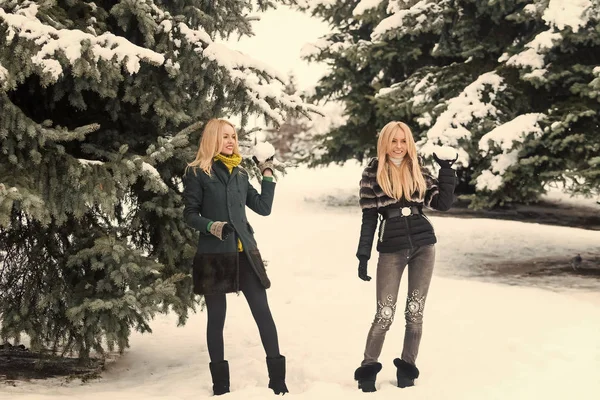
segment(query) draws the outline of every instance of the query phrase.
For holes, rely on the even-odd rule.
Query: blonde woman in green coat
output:
[[[242,159],[239,152],[237,134],[234,126],[224,119],[211,119],[205,126],[195,160],[188,164],[184,178],[184,218],[186,223],[200,233],[193,268],[194,293],[204,295],[208,315],[207,340],[214,395],[221,395],[230,391],[229,367],[224,355],[223,331],[226,313],[226,293],[241,291],[246,298],[259,330],[262,343],[266,353],[266,359],[269,376],[269,387],[277,394],[284,394],[288,392],[285,381],[285,357],[280,354],[276,327],[269,308],[266,291],[270,284],[252,229],[246,217],[246,206],[260,215],[266,216],[270,214],[274,196],[273,166],[272,159],[257,163],[263,176],[260,193],[250,184],[248,173],[239,166]]]

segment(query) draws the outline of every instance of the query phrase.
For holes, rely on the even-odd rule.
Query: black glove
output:
[[[272,156],[268,158],[264,161],[259,161],[256,157],[256,156],[251,157],[258,167],[262,175],[263,173],[264,175],[265,170],[270,169],[273,174],[274,171],[274,167],[273,162],[274,156]]]
[[[365,281],[370,281],[371,277],[367,275],[367,268],[368,260],[364,258],[360,258],[359,261],[358,274],[359,278]]]
[[[230,234],[234,232],[234,228],[227,222],[216,221],[211,224],[209,232],[221,240],[226,240]]]
[[[449,169],[451,168],[453,164],[458,158],[458,153],[456,156],[453,160],[442,160],[434,153],[433,152],[433,157],[435,161],[439,164],[442,169]]]
[[[222,233],[222,240],[226,240],[231,234],[235,232],[235,231],[231,224],[227,223],[226,223],[223,228]]]

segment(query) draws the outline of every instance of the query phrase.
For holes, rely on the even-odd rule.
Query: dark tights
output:
[[[258,327],[262,343],[266,353],[267,357],[277,357],[280,355],[279,350],[278,339],[276,327],[270,311],[265,290],[249,262],[245,253],[239,253],[239,269],[240,289],[246,298],[252,314]],[[226,294],[213,294],[204,296],[208,315],[207,332],[207,343],[210,358],[212,362],[224,361],[224,347],[223,332],[226,314]]]

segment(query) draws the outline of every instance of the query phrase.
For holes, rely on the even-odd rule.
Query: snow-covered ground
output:
[[[491,260],[524,260],[539,256],[584,253],[598,247],[600,232],[509,221],[432,217],[439,241],[436,272],[425,311],[424,333],[418,364],[422,374],[415,387],[401,390],[394,386],[395,370],[391,361],[401,353],[403,326],[401,313],[389,332],[381,358],[384,367],[378,378],[378,392],[368,395],[357,390],[352,373],[361,360],[366,335],[375,312],[375,283],[358,280],[355,254],[360,224],[360,210],[356,207],[325,207],[324,196],[345,197],[357,190],[361,166],[350,164],[314,170],[297,169],[279,180],[273,214],[265,219],[249,212],[273,285],[268,294],[280,337],[281,350],[288,360],[288,386],[291,392],[286,399],[398,399],[561,399],[596,399],[600,397],[600,345],[600,295],[598,291],[546,289],[480,281],[467,278],[475,267]],[[185,327],[177,328],[175,316],[159,316],[152,324],[154,334],[133,334],[129,351],[110,364],[100,380],[84,383],[53,380],[0,385],[0,399],[29,400],[57,400],[69,397],[88,400],[121,399],[203,399],[212,396],[205,337],[205,313],[193,314]],[[228,313],[225,331],[226,355],[231,367],[231,392],[224,399],[265,399],[274,396],[266,387],[268,379],[259,336],[243,296],[229,295]],[[374,276],[376,255],[375,251],[368,270]],[[406,279],[400,289],[406,292]]]

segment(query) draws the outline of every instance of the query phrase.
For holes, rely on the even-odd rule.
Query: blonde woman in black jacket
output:
[[[266,291],[270,284],[252,229],[246,217],[246,206],[260,215],[266,216],[270,214],[274,197],[275,185],[272,178],[273,164],[271,160],[257,163],[263,176],[260,193],[250,184],[248,174],[239,165],[242,159],[239,152],[237,135],[234,125],[222,119],[212,119],[207,123],[202,135],[196,158],[189,165],[184,176],[184,218],[187,224],[200,233],[193,265],[194,293],[204,295],[208,315],[207,339],[214,396],[230,392],[229,364],[224,357],[223,331],[226,313],[226,293],[241,291],[246,298],[259,330],[261,340],[267,356],[266,360],[269,376],[269,387],[277,394],[284,394],[288,392],[285,380],[286,370],[285,357],[280,354],[277,331],[268,305]]]
[[[403,313],[406,321],[403,351],[401,357],[394,359],[398,387],[412,386],[419,375],[416,360],[422,334],[423,313],[435,262],[435,244],[437,240],[431,222],[423,213],[423,206],[443,211],[450,209],[454,199],[455,173],[451,167],[455,160],[442,160],[434,153],[434,158],[440,166],[438,179],[433,178],[420,164],[412,132],[407,125],[401,122],[391,121],[380,131],[377,146],[377,158],[373,159],[364,170],[360,184],[360,205],[362,209],[362,222],[357,255],[359,261],[358,276],[367,282],[372,278],[367,275],[367,263],[370,257],[378,220],[381,219],[377,240],[378,259],[376,277],[377,307],[375,317],[368,334],[363,360],[354,377],[363,392],[374,392],[376,376],[383,366],[378,360],[387,333],[394,319],[397,307],[399,286],[404,270],[408,268],[408,295]]]

